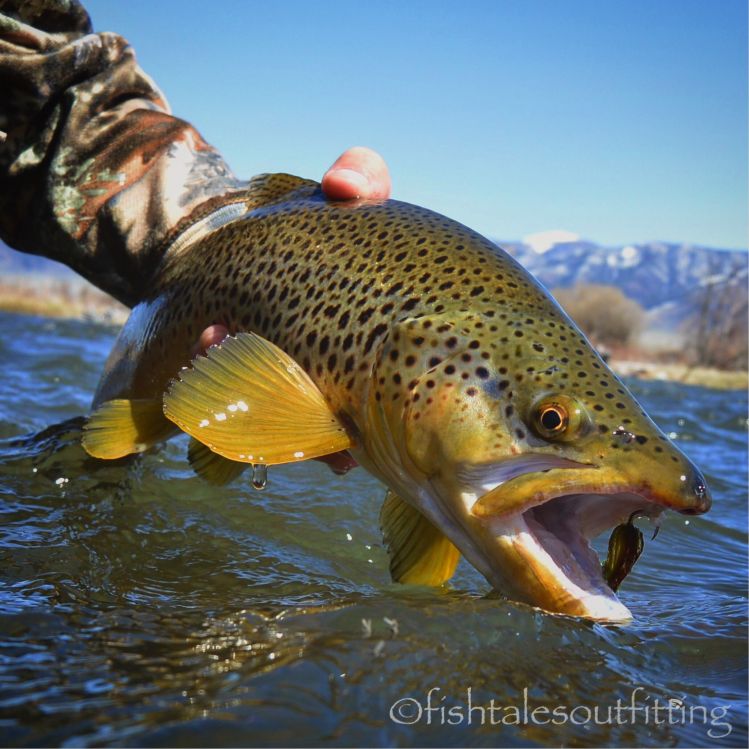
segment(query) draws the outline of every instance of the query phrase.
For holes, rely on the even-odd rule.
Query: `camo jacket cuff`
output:
[[[127,305],[133,305],[171,238],[200,214],[238,198],[246,184],[237,180],[219,153],[187,122],[173,116],[162,93],[137,64],[133,50],[123,38],[113,33],[93,33],[89,16],[76,0],[0,0],[0,167],[0,237],[16,249],[61,261]]]

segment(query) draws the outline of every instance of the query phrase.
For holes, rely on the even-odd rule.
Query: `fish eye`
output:
[[[586,433],[591,423],[590,417],[584,406],[575,399],[564,395],[545,396],[534,405],[531,412],[530,425],[537,436],[550,441],[568,441],[579,437]]]

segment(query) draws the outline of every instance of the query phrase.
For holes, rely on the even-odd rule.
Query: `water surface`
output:
[[[266,491],[252,491],[247,477],[221,489],[209,486],[190,473],[184,437],[134,460],[101,463],[87,458],[77,443],[79,422],[44,431],[46,427],[85,414],[116,330],[91,324],[0,314],[0,514],[0,745],[212,745],[747,746],[747,477],[746,394],[655,382],[630,384],[649,412],[705,472],[715,497],[713,512],[700,518],[668,517],[620,592],[636,619],[627,627],[602,626],[545,614],[490,594],[482,577],[463,562],[449,591],[390,584],[377,521],[384,488],[360,469],[338,478],[318,462],[271,469]]]

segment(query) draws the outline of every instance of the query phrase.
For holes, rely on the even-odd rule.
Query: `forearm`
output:
[[[160,259],[166,241],[178,225],[213,204],[226,202],[243,188],[222,159],[189,123],[172,116],[163,95],[136,63],[134,53],[123,38],[111,33],[92,34],[88,17],[78,4],[61,1],[26,2],[4,4],[0,9],[0,169],[0,236],[14,248],[59,260],[128,305],[138,301],[138,289]]]

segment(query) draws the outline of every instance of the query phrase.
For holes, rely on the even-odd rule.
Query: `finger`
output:
[[[371,149],[364,147],[353,147],[344,152],[324,175],[322,181],[322,189],[329,200],[348,200],[357,198],[376,199],[386,199],[390,197],[391,189],[391,180],[388,168],[382,157]]]
[[[359,465],[356,461],[347,451],[342,451],[315,459],[327,464],[335,474],[342,475]]]
[[[205,354],[206,350],[211,346],[221,343],[229,333],[228,329],[224,326],[220,324],[214,324],[203,330],[198,341],[193,348],[191,352],[192,357]]]

